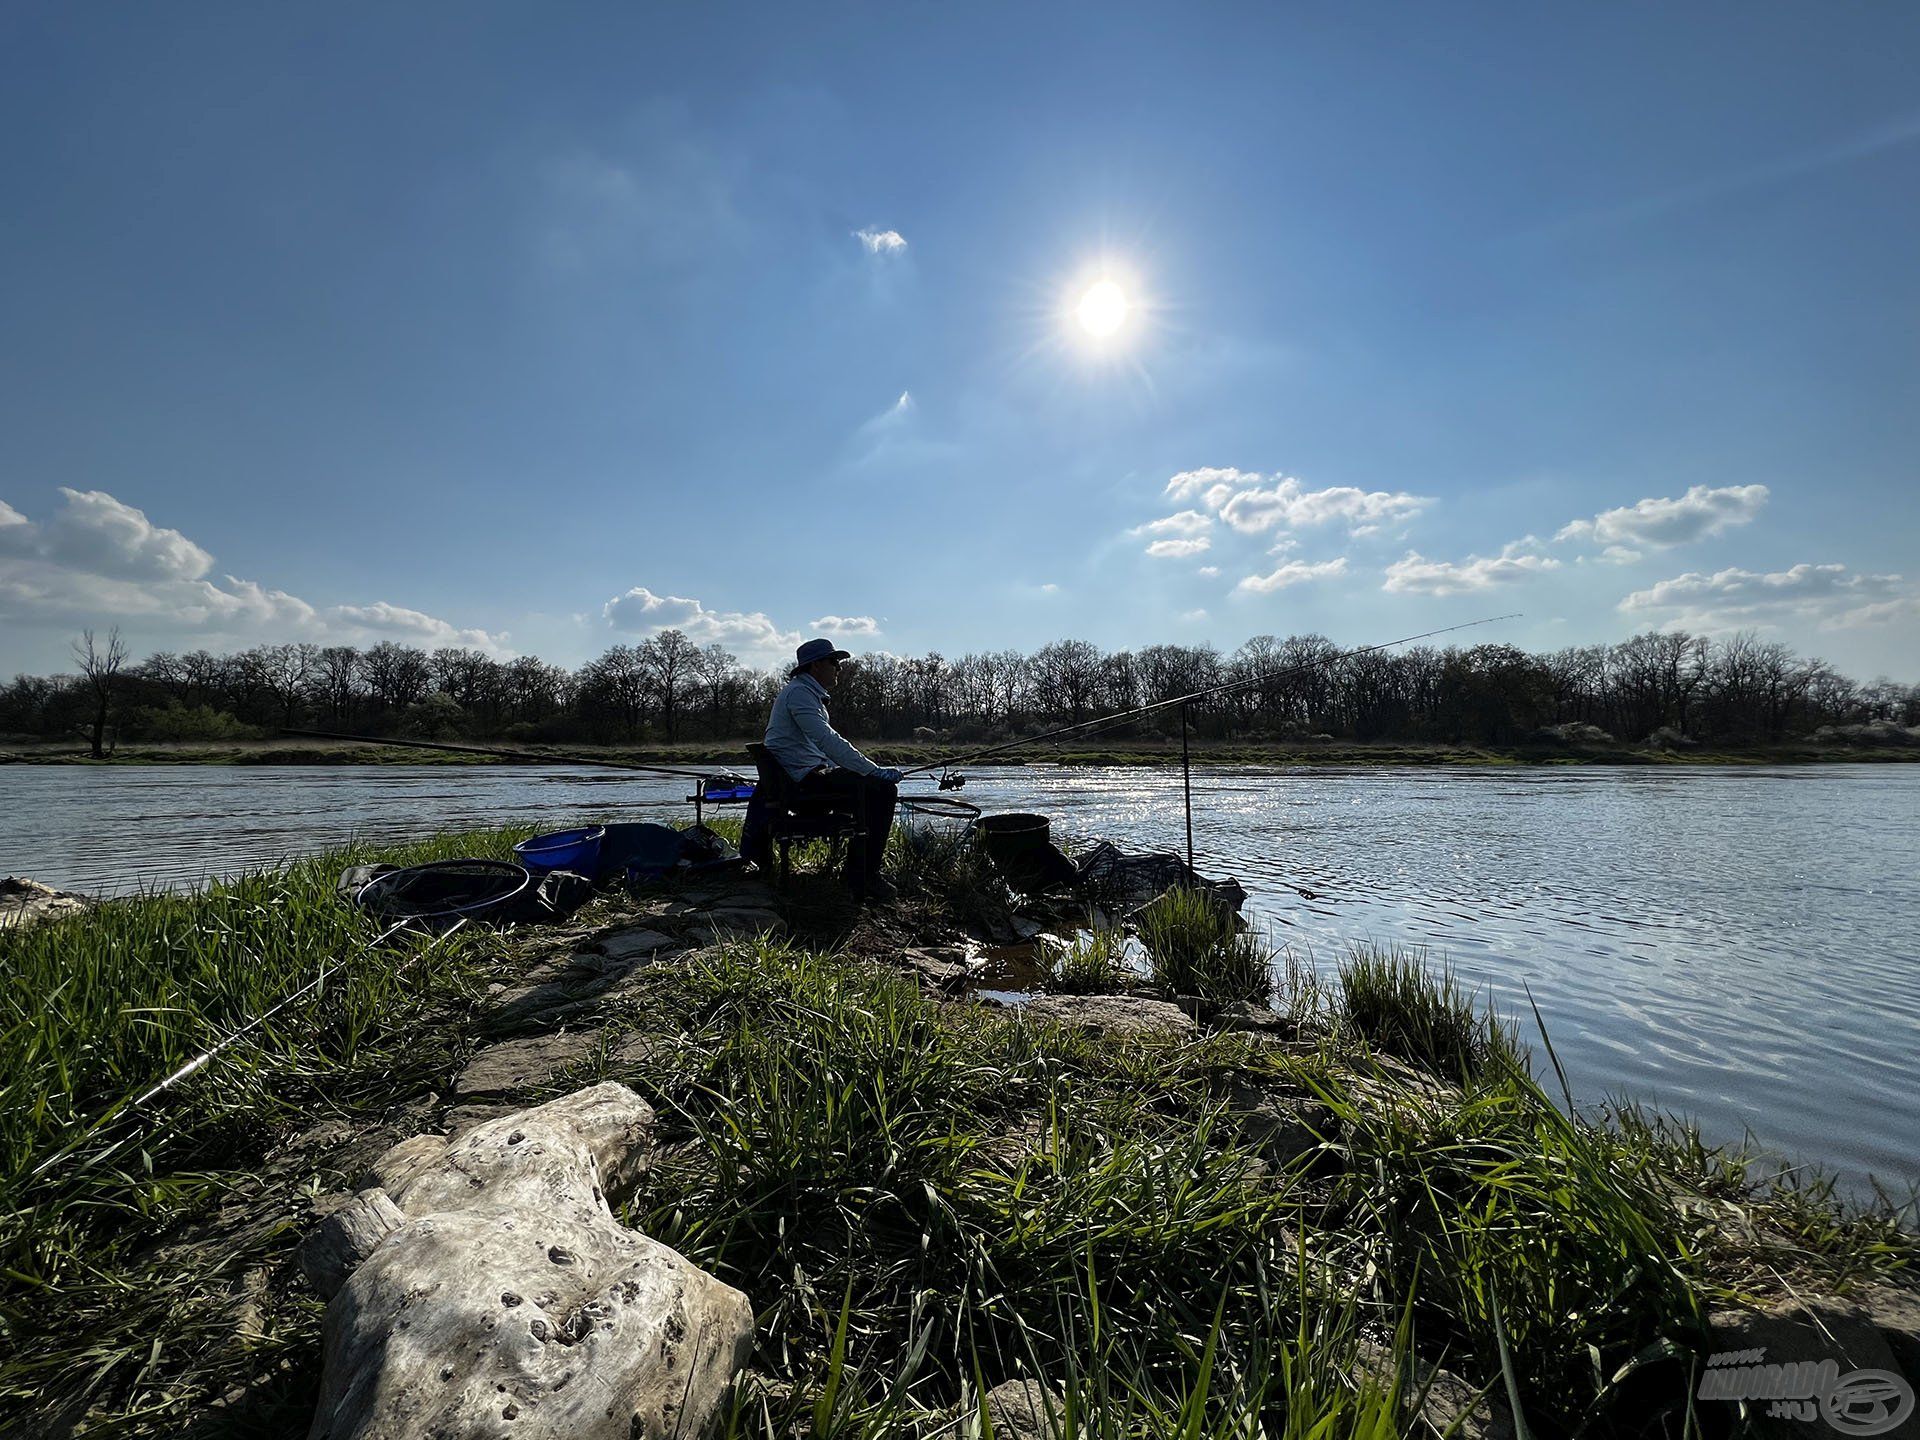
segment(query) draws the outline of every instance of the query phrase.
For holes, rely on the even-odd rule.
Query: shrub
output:
[[[1358,947],[1340,970],[1343,1021],[1371,1044],[1440,1075],[1471,1081],[1497,1066],[1519,1064],[1518,1052],[1510,1033],[1493,1014],[1480,1012],[1448,968],[1430,973],[1419,952]]]
[[[1211,893],[1197,888],[1174,887],[1141,908],[1137,920],[1140,939],[1149,957],[1153,982],[1170,993],[1199,996],[1210,1001],[1249,1000],[1264,1004],[1272,991],[1271,953],[1257,937],[1239,930],[1235,912]]]
[[[1125,934],[1117,929],[1096,929],[1078,937],[1058,962],[1053,984],[1058,991],[1071,994],[1108,994],[1126,990],[1135,978],[1125,959]]]

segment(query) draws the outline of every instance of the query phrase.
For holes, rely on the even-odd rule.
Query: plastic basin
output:
[[[532,837],[515,845],[514,854],[529,871],[539,874],[562,869],[591,876],[597,872],[600,849],[606,833],[604,825],[566,830]]]

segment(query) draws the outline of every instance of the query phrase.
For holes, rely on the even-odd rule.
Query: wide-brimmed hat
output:
[[[801,645],[796,651],[796,662],[789,675],[796,675],[807,666],[817,661],[829,659],[842,662],[850,657],[850,652],[836,649],[830,639],[816,638]]]

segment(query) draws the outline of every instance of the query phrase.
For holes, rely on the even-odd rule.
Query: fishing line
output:
[[[213,1059],[291,1004],[318,988],[333,974],[375,949],[408,925],[408,919],[394,923],[344,957],[325,966],[310,982],[288,995],[135,1096],[125,1097],[111,1106],[60,1149],[45,1159],[28,1174],[29,1181],[38,1179],[118,1116],[135,1114],[159,1096],[211,1063]],[[460,932],[469,922],[463,917],[446,931],[432,937],[428,944],[393,973],[397,980],[432,952],[434,946]],[[78,1168],[83,1170],[105,1162],[136,1139],[131,1134],[83,1161]],[[137,1138],[145,1139],[154,1133],[151,1128]]]

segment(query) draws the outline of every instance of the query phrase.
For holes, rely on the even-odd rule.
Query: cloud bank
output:
[[[1712,574],[1687,573],[1631,593],[1618,604],[1621,612],[1658,617],[1666,627],[1711,633],[1786,623],[1814,624],[1826,629],[1840,629],[1920,619],[1920,594],[1899,575],[1851,572],[1844,564],[1801,564],[1781,572],[1761,573],[1732,567]]]
[[[231,575],[209,580],[215,557],[179,531],[154,524],[144,512],[104,492],[61,488],[62,508],[42,526],[0,501],[0,620],[21,624],[131,627],[162,636],[167,644],[301,640],[354,645],[393,637],[431,646],[466,646],[506,654],[508,636],[459,626],[425,613],[381,601],[320,607],[286,592]]]

